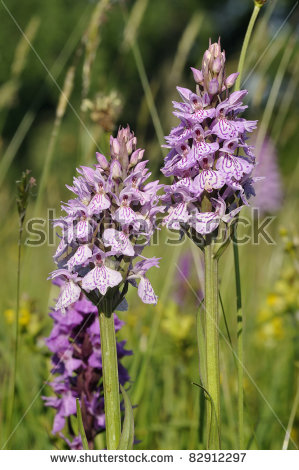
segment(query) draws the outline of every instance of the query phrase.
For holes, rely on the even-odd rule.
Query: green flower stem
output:
[[[214,257],[213,250],[213,239],[208,235],[206,241],[206,245],[204,249],[205,267],[205,335],[206,357],[206,382],[205,387],[209,396],[207,410],[207,449],[220,449],[220,381],[219,358],[219,329],[218,325],[219,321],[218,312],[218,260]]]
[[[16,306],[16,319],[15,341],[13,355],[13,370],[12,374],[11,395],[11,399],[9,403],[8,412],[8,433],[7,440],[5,446],[9,441],[12,436],[13,418],[16,394],[16,386],[17,376],[19,349],[19,339],[20,331],[19,322],[20,300],[20,291],[21,269],[21,254],[22,242],[23,226],[22,222],[19,230],[18,251],[18,256],[17,279]]]
[[[105,409],[106,431],[106,444],[108,450],[116,450],[119,444],[121,432],[120,397],[119,392],[118,363],[117,358],[115,330],[113,313],[109,314],[99,311],[101,343],[102,363]]]
[[[238,90],[240,89],[246,55],[251,35],[258,15],[262,5],[261,4],[259,5],[255,3],[254,7],[248,26],[243,43],[239,61],[238,68],[239,75],[236,82],[236,86],[235,89]]]
[[[236,288],[237,314],[237,352],[238,358],[237,362],[238,378],[238,425],[239,449],[244,449],[244,392],[243,388],[244,382],[243,359],[243,317],[242,304],[241,285],[238,247],[236,243],[233,244]]]

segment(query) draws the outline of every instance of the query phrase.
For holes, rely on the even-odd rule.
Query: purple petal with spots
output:
[[[62,312],[64,312],[66,307],[67,307],[78,300],[80,296],[81,292],[81,291],[80,287],[76,284],[70,279],[70,280],[66,282],[64,286],[62,287],[55,309],[58,310],[62,310]]]
[[[225,178],[221,172],[213,170],[202,170],[200,174],[194,179],[193,186],[192,191],[193,189],[194,194],[199,195],[204,191],[211,192],[215,189],[219,189],[223,187],[225,183]]]
[[[228,154],[224,156],[222,156],[218,159],[216,165],[216,169],[224,173],[224,174],[234,178],[238,181],[242,178],[244,174],[250,174],[253,169],[253,165],[243,158],[233,156]]]
[[[97,288],[103,296],[106,294],[108,287],[113,287],[118,285],[122,281],[122,277],[120,272],[114,270],[107,267],[105,265],[101,266],[97,266],[88,273],[82,280],[82,288],[88,292],[93,290]]]
[[[218,214],[214,212],[202,212],[204,213],[200,213],[192,214],[189,219],[189,225],[195,229],[197,233],[204,235],[212,232],[218,227],[220,222],[220,218]]]
[[[202,157],[211,154],[215,153],[219,148],[219,144],[216,142],[212,143],[208,143],[203,140],[201,141],[194,141],[192,149],[193,150],[194,158],[197,160],[201,160]]]
[[[120,231],[110,228],[112,229],[106,229],[103,234],[103,242],[105,246],[111,246],[112,250],[115,250],[119,254],[123,254],[129,256],[134,256],[134,249],[132,244],[129,239],[128,235],[122,231]]]
[[[88,206],[88,211],[89,215],[99,214],[100,213],[105,210],[109,208],[111,204],[109,198],[103,193],[98,193],[93,197]]]
[[[186,223],[188,221],[189,215],[187,207],[187,204],[184,202],[180,202],[176,207],[172,207],[170,208],[168,216],[166,216],[163,220],[163,225],[166,225],[168,229],[169,228],[180,230],[181,226],[180,224],[182,223]]]
[[[185,188],[191,191],[192,189],[192,183],[193,183],[191,178],[189,177],[184,177],[175,183],[171,185],[171,189],[174,191],[178,189]]]
[[[155,295],[154,291],[150,282],[146,277],[142,277],[140,280],[138,287],[138,294],[142,301],[147,304],[156,304],[158,299],[159,298]]]
[[[121,224],[122,225],[128,225],[133,223],[134,225],[138,227],[137,214],[133,211],[131,207],[127,206],[121,206],[115,213],[115,220]]]
[[[79,221],[75,229],[76,234],[76,238],[84,242],[88,241],[89,237],[90,238],[92,231],[91,227],[88,220],[86,219]]]
[[[214,122],[211,127],[212,133],[217,135],[220,138],[225,140],[234,138],[238,137],[239,133],[239,132],[236,127],[235,122],[227,119],[225,117],[221,116],[215,121]]]
[[[75,254],[69,259],[68,264],[68,269],[71,270],[76,266],[79,265],[83,265],[88,259],[92,257],[92,252],[88,245],[83,244],[85,245],[80,245]]]

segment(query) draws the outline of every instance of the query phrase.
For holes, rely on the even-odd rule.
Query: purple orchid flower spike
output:
[[[78,170],[79,176],[74,178],[73,185],[68,187],[77,197],[62,204],[62,209],[66,212],[66,216],[54,221],[53,225],[61,229],[60,242],[54,257],[59,269],[51,277],[59,276],[67,281],[63,287],[57,303],[57,309],[65,308],[78,299],[82,289],[95,303],[102,302],[104,297],[111,296],[115,308],[122,299],[122,292],[126,290],[128,282],[128,273],[135,259],[139,257],[142,251],[137,243],[138,237],[142,236],[145,241],[144,246],[149,243],[156,226],[156,219],[159,212],[163,212],[164,208],[158,205],[160,197],[158,193],[163,186],[157,181],[149,181],[151,174],[147,168],[147,160],[142,161],[144,150],[137,148],[137,139],[128,127],[119,129],[117,137],[111,137],[110,142],[111,157],[110,161],[103,154],[97,153],[97,162],[94,167],[81,166]],[[147,303],[149,297],[143,296]]]
[[[163,189],[168,197],[164,198],[168,212],[164,220],[164,225],[179,230],[183,229],[192,238],[192,228],[203,235],[216,231],[219,225],[218,221],[223,219],[219,212],[219,207],[225,207],[226,214],[232,214],[236,197],[239,206],[248,205],[247,196],[253,192],[248,189],[252,181],[252,173],[255,167],[253,147],[246,144],[247,134],[256,128],[256,121],[248,121],[239,115],[248,107],[241,102],[247,94],[247,90],[229,92],[239,73],[234,73],[226,78],[225,69],[225,55],[221,48],[220,41],[210,45],[204,56],[201,69],[191,68],[196,85],[195,93],[187,88],[176,87],[183,102],[174,102],[174,115],[180,119],[179,125],[173,128],[169,135],[165,138],[169,152],[164,161],[164,166],[161,170],[166,177],[173,176],[173,184]],[[191,197],[184,200],[176,196],[182,189]],[[219,204],[213,203],[214,198],[218,198]],[[224,206],[220,198],[225,201]]]
[[[94,449],[94,438],[105,430],[105,423],[102,376],[101,342],[97,308],[81,293],[80,298],[70,306],[66,307],[66,315],[61,315],[61,310],[51,311],[50,315],[54,322],[52,330],[45,342],[52,353],[52,373],[56,376],[49,384],[55,395],[43,397],[45,405],[55,410],[55,416],[52,429],[53,434],[58,433],[65,441],[70,449],[83,449],[81,438],[75,436],[71,426],[66,426],[72,416],[77,417],[76,404],[76,397],[80,400],[83,411],[82,416],[87,439],[90,449]],[[125,349],[125,341],[117,342],[117,354],[119,374],[119,382],[124,386],[130,379],[129,374],[121,362],[122,358],[133,353]],[[120,330],[123,324],[114,313],[114,322],[116,332]],[[55,282],[62,286],[64,282],[56,276]],[[69,436],[64,436],[67,431]]]

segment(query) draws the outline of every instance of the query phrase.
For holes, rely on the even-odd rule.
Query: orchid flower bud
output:
[[[237,73],[233,73],[228,76],[225,81],[224,84],[226,88],[230,88],[234,85],[236,81],[238,76],[239,76],[239,72],[235,72]]]
[[[107,169],[109,165],[107,160],[106,157],[102,154],[98,152],[96,152],[96,157],[99,164],[102,169],[105,170]]]
[[[113,159],[110,166],[110,174],[113,179],[117,179],[121,177],[122,175],[122,168],[120,163],[117,159]]]
[[[144,149],[136,149],[132,154],[130,158],[130,162],[129,167],[130,168],[134,166],[140,161],[142,160],[144,153]]]
[[[221,70],[221,69],[223,66],[222,62],[220,58],[221,57],[216,57],[213,62],[212,67],[212,72],[216,74],[218,74]]]
[[[110,148],[111,156],[114,157],[118,157],[120,150],[120,144],[117,138],[113,138],[111,135],[110,140]]]
[[[193,73],[194,81],[199,84],[202,84],[204,78],[201,70],[191,67],[192,73]]]
[[[219,89],[219,84],[217,78],[213,78],[209,83],[208,90],[209,94],[214,95],[216,95],[218,93]]]

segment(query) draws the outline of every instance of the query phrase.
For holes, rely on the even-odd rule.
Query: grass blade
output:
[[[134,422],[133,411],[131,403],[127,393],[121,384],[120,387],[124,401],[125,410],[125,414],[124,418],[123,427],[118,447],[118,450],[133,450],[134,434]]]
[[[77,416],[79,432],[81,437],[83,448],[85,450],[89,450],[88,444],[85,432],[83,423],[81,410],[80,406],[80,402],[78,398],[76,400]]]

